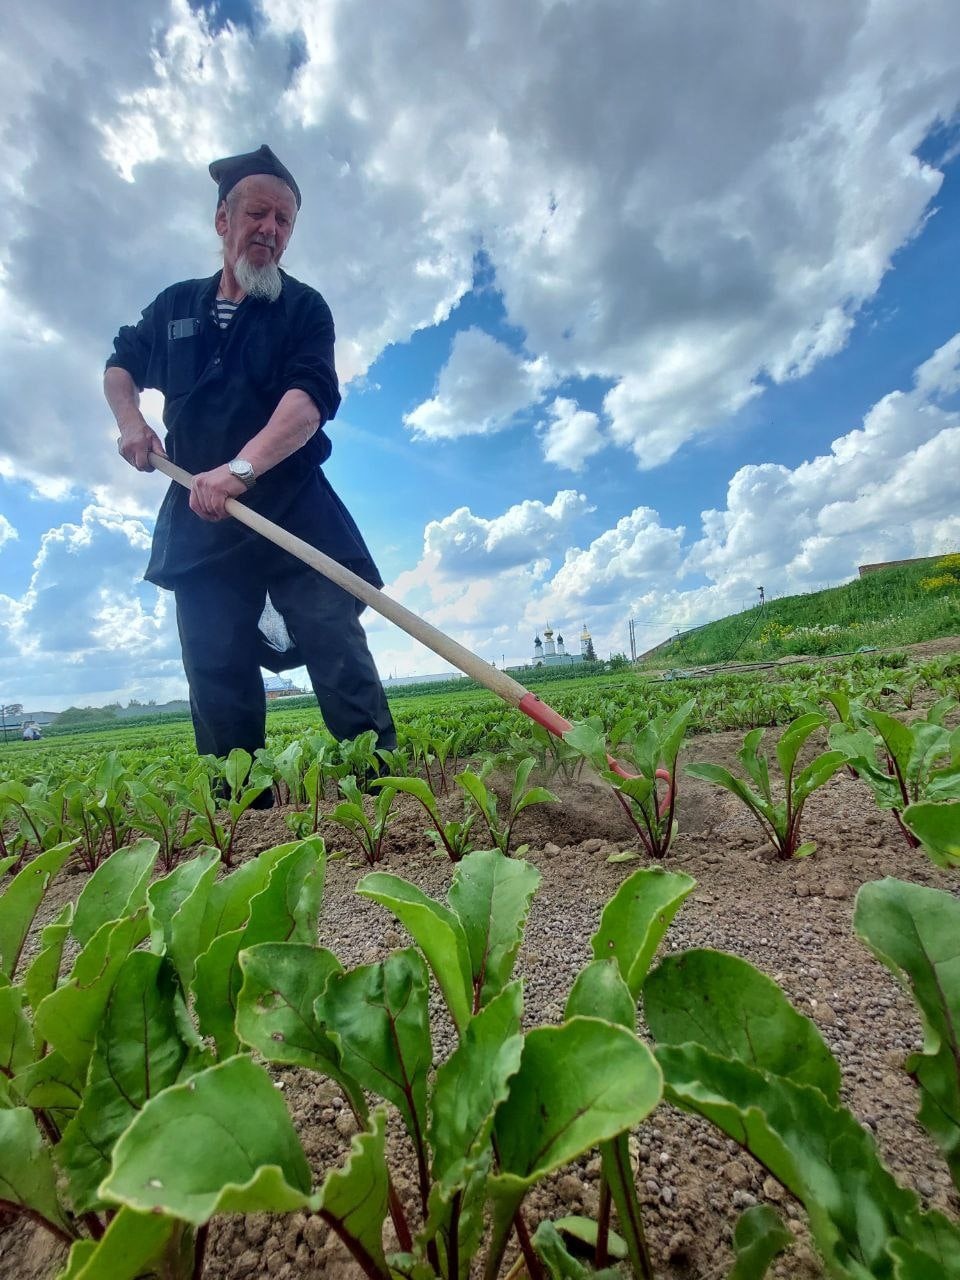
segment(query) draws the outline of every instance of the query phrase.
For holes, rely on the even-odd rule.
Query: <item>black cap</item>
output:
[[[298,211],[301,206],[301,192],[292,175],[267,145],[263,144],[257,151],[216,160],[209,165],[210,175],[218,185],[218,201],[223,201],[232,188],[241,180],[252,175],[270,175],[278,178],[286,184],[294,194]]]

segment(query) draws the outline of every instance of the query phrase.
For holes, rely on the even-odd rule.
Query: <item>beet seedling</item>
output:
[[[709,763],[692,763],[685,767],[689,776],[714,783],[728,790],[745,803],[782,859],[799,858],[811,854],[816,847],[814,842],[800,843],[800,825],[804,806],[812,793],[827,782],[849,759],[846,750],[832,750],[817,756],[802,770],[796,771],[798,757],[801,749],[813,733],[827,724],[827,717],[818,713],[808,713],[795,720],[785,729],[776,746],[776,754],[783,778],[784,800],[774,801],[770,782],[768,761],[760,749],[765,730],[759,727],[747,734],[738,758],[756,790],[721,766]]]
[[[133,805],[133,822],[137,829],[158,842],[160,849],[159,862],[166,873],[174,868],[180,856],[179,829],[186,808],[177,793],[178,788],[163,776],[164,767],[159,761],[129,781],[129,792]]]
[[[241,748],[233,748],[225,760],[216,762],[216,772],[221,780],[217,786],[218,793],[225,790],[226,807],[230,820],[229,832],[222,850],[225,865],[231,867],[233,850],[237,831],[240,820],[257,798],[272,785],[272,778],[259,764],[254,762],[250,754]]]
[[[236,1058],[235,1005],[241,982],[238,955],[242,947],[283,939],[297,944],[316,937],[323,872],[323,842],[309,841],[268,850],[217,882],[220,858],[212,848],[150,883],[159,847],[150,839],[113,852],[87,881],[77,900],[41,931],[39,951],[23,965],[24,944],[49,883],[71,854],[70,843],[43,852],[0,893],[0,1193],[6,1207],[37,1222],[73,1248],[65,1276],[131,1277],[148,1273],[180,1280],[201,1275],[205,1232],[193,1230],[190,1194],[147,1217],[129,1209],[125,1176],[144,1179],[154,1194],[173,1180],[168,1164],[185,1175],[191,1194],[201,1190],[210,1161],[217,1115],[187,1114],[176,1143],[164,1138],[165,1153],[149,1150],[128,1134],[145,1114],[176,1125],[183,1100],[214,1091],[235,1143],[226,1155],[221,1147],[211,1199],[229,1182],[249,1183],[233,1208],[278,1209],[270,1166],[292,1171],[290,1119],[268,1075],[247,1058]],[[219,1057],[228,1059],[209,1086],[207,1070]],[[61,970],[68,942],[76,955],[66,975]],[[119,1165],[111,1161],[123,1143]],[[116,1191],[105,1190],[116,1174]]]
[[[340,779],[339,786],[345,799],[329,815],[330,820],[342,826],[352,835],[368,865],[375,865],[382,859],[382,844],[390,822],[392,805],[397,790],[394,779],[382,780],[385,784],[375,800],[373,818],[367,816],[356,778],[351,775]]]
[[[922,846],[936,862],[945,855],[934,851],[934,844],[928,844],[905,818],[908,807],[938,803],[960,800],[960,729],[948,730],[943,723],[944,717],[956,705],[951,698],[943,698],[929,708],[926,717],[907,724],[888,714],[852,704],[848,723],[832,725],[830,732],[831,744],[846,752],[851,768],[870,788],[879,807],[891,810],[904,837],[912,847]],[[929,822],[921,815],[922,830],[928,830]],[[880,764],[877,757],[882,751],[884,762]],[[932,831],[939,825],[935,816]]]
[[[612,785],[648,856],[657,859],[665,857],[676,832],[676,764],[688,722],[696,703],[690,699],[671,713],[653,718],[638,729],[636,713],[629,713],[617,722],[610,734],[610,748],[623,757],[637,773],[637,777],[625,778],[609,768],[606,739],[601,722],[596,717],[580,723],[564,735],[564,741],[589,761],[600,777]],[[672,780],[665,798],[661,798],[657,786],[657,773],[666,771]]]
[[[298,767],[301,771],[294,811],[284,815],[284,822],[299,839],[317,833],[321,817],[320,806],[325,794],[326,781],[329,771],[328,758],[336,745],[332,737],[324,732],[307,735],[302,741],[304,755],[298,760]],[[305,808],[300,808],[300,796],[306,804]]]
[[[60,833],[61,824],[59,813],[61,806],[54,804],[47,784],[42,779],[28,786],[19,781],[9,780],[0,783],[0,828],[11,818],[16,825],[13,834],[4,838],[0,833],[0,857],[17,855],[17,868],[22,864],[31,845],[35,845],[38,852],[60,842],[53,837]]]
[[[303,742],[295,739],[279,752],[275,752],[259,747],[255,753],[256,764],[271,777],[275,797],[278,803],[291,803],[295,809],[301,809],[304,798],[303,775],[308,759]]]
[[[899,1184],[880,1159],[873,1136],[841,1102],[841,1071],[817,1027],[793,1008],[775,982],[738,957],[704,949],[668,954],[643,983],[644,1016],[656,1040],[655,1055],[664,1073],[666,1099],[685,1110],[705,1117],[754,1156],[806,1208],[812,1236],[830,1275],[844,1280],[938,1278],[960,1274],[960,1228],[938,1210],[924,1211],[916,1192]],[[860,889],[855,914],[855,928],[884,963],[911,986],[923,1013],[926,1034],[923,1053],[912,1055],[906,1064],[922,1088],[919,1118],[946,1154],[955,1183],[960,1175],[955,1021],[960,997],[952,960],[959,921],[957,904],[948,893],[887,880]]]
[[[371,782],[371,786],[388,786],[397,791],[413,796],[425,810],[433,823],[433,828],[426,831],[427,837],[444,851],[453,863],[457,863],[472,850],[471,833],[475,815],[468,815],[464,821],[444,821],[431,788],[424,779],[411,777],[392,777],[388,779],[376,779]]]
[[[486,787],[484,780],[492,768],[492,761],[486,761],[479,774],[466,771],[456,776],[455,780],[474,803],[487,828],[494,845],[505,856],[509,855],[511,838],[514,826],[520,814],[531,805],[546,803],[558,803],[556,796],[544,787],[527,788],[527,782],[536,762],[529,756],[517,765],[508,808],[505,816],[501,817],[496,795]]]
[[[960,1188],[960,1041],[958,1037],[958,1015],[960,1011],[960,983],[955,966],[956,941],[960,934],[960,904],[951,893],[889,878],[863,885],[857,894],[854,918],[854,931],[912,995],[922,1015],[925,1036],[922,1051],[911,1054],[904,1065],[920,1089],[919,1123],[929,1132],[946,1158],[955,1187]]]

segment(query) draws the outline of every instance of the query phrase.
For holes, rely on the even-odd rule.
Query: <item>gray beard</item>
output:
[[[282,288],[282,280],[278,265],[272,263],[259,267],[252,265],[245,255],[241,255],[234,267],[234,277],[247,296],[273,303],[279,298]]]

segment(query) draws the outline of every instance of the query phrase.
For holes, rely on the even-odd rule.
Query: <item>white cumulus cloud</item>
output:
[[[168,684],[182,693],[184,686],[170,596],[141,581],[149,549],[149,534],[141,522],[92,506],[85,509],[79,522],[54,527],[42,537],[28,587],[20,599],[0,594],[0,689],[24,705],[53,694],[73,701],[98,693],[128,689],[156,696],[157,689]]]
[[[479,328],[473,327],[455,334],[449,360],[441,371],[435,395],[404,416],[404,422],[416,439],[453,439],[463,436],[495,433],[509,425],[514,415],[539,400],[551,380],[545,361],[526,359]]]
[[[582,470],[585,461],[605,447],[605,443],[598,414],[578,408],[576,401],[565,397],[557,397],[548,408],[549,419],[540,431],[544,459],[557,466],[574,471]]]
[[[830,451],[792,469],[768,463],[740,468],[729,482],[726,509],[703,513],[703,537],[692,547],[686,567],[727,583],[737,592],[744,584],[776,585],[777,590],[802,590],[850,575],[860,563],[947,551],[957,545],[960,523],[957,515],[955,458],[960,457],[960,414],[948,404],[960,386],[960,333],[946,343],[917,369],[912,390],[889,392],[866,413],[863,424],[835,440]]]
[[[532,564],[563,551],[578,520],[591,509],[584,494],[571,490],[561,490],[548,505],[538,500],[526,500],[507,509],[502,515],[488,519],[474,514],[466,507],[459,508],[443,519],[428,523],[424,533],[424,549],[427,556],[432,558],[437,572],[449,575],[488,573]]]
[[[526,503],[486,521],[463,509],[429,525],[425,555],[416,569],[398,579],[393,588],[433,621],[492,660],[528,658],[533,634],[547,619],[571,641],[586,621],[600,656],[628,649],[628,619],[636,619],[641,650],[682,629],[738,610],[757,601],[757,585],[763,585],[769,597],[813,590],[853,577],[859,564],[960,550],[960,521],[956,500],[956,458],[960,457],[960,334],[956,334],[917,368],[911,389],[891,391],[872,406],[861,424],[835,439],[829,450],[791,468],[767,462],[740,467],[729,480],[725,508],[703,511],[699,531],[665,524],[654,508],[638,507],[584,544],[576,545],[589,508],[585,495],[563,497],[571,519],[563,531],[567,547],[559,564],[554,553],[534,560],[535,551],[556,552],[540,531],[528,542],[529,560],[523,566],[513,557],[501,564],[489,551],[489,531],[517,521]],[[424,671],[436,669],[436,661],[412,647],[398,647],[394,638],[390,653],[396,668]],[[536,527],[545,514],[533,506]]]
[[[478,333],[458,339],[434,396],[411,411],[407,425],[422,438],[497,431],[563,377],[596,376],[612,383],[605,405],[611,439],[645,467],[664,463],[691,438],[714,432],[768,380],[796,378],[839,349],[897,253],[930,214],[942,174],[915,154],[923,141],[960,104],[960,9],[948,0],[915,5],[751,0],[738,7],[603,0],[586,6],[515,0],[463,7],[420,0],[388,10],[371,0],[290,0],[256,9],[256,36],[241,23],[215,28],[185,0],[134,0],[107,24],[91,22],[86,7],[54,0],[38,11],[13,6],[0,53],[14,124],[0,141],[6,219],[0,239],[4,361],[0,389],[0,463],[42,484],[138,491],[133,476],[105,476],[112,433],[100,399],[99,375],[112,333],[169,282],[217,269],[209,159],[251,146],[251,119],[298,176],[305,204],[288,256],[289,268],[323,290],[337,318],[341,374],[361,375],[384,349],[445,318],[470,288],[477,249],[487,254],[509,323],[523,336],[524,356]],[[577,450],[555,438],[554,461],[570,466]]]
[[[4,515],[0,514],[0,548],[9,541],[16,540],[19,536],[18,531]]]

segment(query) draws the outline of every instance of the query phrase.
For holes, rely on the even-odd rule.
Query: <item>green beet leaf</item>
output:
[[[828,725],[827,717],[821,713],[811,712],[797,718],[783,731],[776,745],[776,753],[784,778],[789,780],[792,776],[799,753],[807,739],[818,729]]]
[[[433,1178],[427,1220],[418,1240],[425,1243],[441,1236],[450,1266],[449,1274],[465,1280],[470,1275],[471,1260],[479,1250],[484,1228],[483,1215],[487,1177],[493,1160],[490,1141],[496,1107],[506,1098],[511,1076],[518,1070],[523,1041],[519,1031],[522,1008],[521,983],[511,982],[468,1025],[455,1052],[439,1067],[431,1100],[430,1140],[433,1151]]]
[[[898,1240],[891,1243],[890,1252],[895,1261],[895,1275],[898,1280],[945,1280],[960,1275],[960,1232],[955,1224],[938,1211],[930,1211],[911,1220],[910,1240]]]
[[[98,867],[87,881],[77,900],[71,931],[81,947],[85,946],[105,923],[136,913],[145,902],[147,885],[159,851],[159,845],[155,840],[141,839],[134,844],[117,850]]]
[[[211,897],[218,883],[217,878],[220,868],[220,851],[204,848],[193,860],[201,865],[196,882],[185,894],[182,901],[173,909],[167,922],[164,913],[166,895],[162,893],[157,901],[153,902],[148,890],[148,900],[151,910],[150,918],[154,949],[157,949],[157,931],[162,931],[165,946],[177,969],[183,991],[190,990],[194,979],[197,958],[209,945],[213,938],[207,936],[207,931]]]
[[[907,806],[902,814],[903,824],[920,842],[924,850],[937,865],[945,869],[960,867],[960,801],[949,801],[941,802],[925,801]]]
[[[474,1007],[480,1008],[502,989],[510,979],[520,945],[531,898],[539,883],[540,874],[532,865],[521,860],[508,858],[496,851],[475,851],[458,863],[447,899],[462,924],[468,943],[475,996]]]
[[[494,1202],[494,1224],[486,1276],[496,1276],[511,1221],[526,1191],[544,1176],[566,1164],[590,1148],[610,1140],[640,1122],[654,1109],[662,1094],[662,1076],[653,1055],[631,1030],[598,1019],[576,1017],[558,1027],[537,1027],[525,1036],[519,1071],[511,1079],[508,1097],[498,1110],[494,1125],[501,1172],[489,1178],[489,1189]]]
[[[118,922],[109,921],[101,927],[80,953],[66,982],[44,998],[36,1010],[35,1026],[46,1042],[58,1051],[77,1072],[84,1073],[93,1051],[96,1033],[120,969],[129,953],[147,936],[148,928],[145,908],[136,914]]]
[[[539,1225],[532,1238],[532,1244],[544,1266],[550,1280],[621,1280],[621,1272],[612,1268],[596,1271],[586,1266],[569,1252],[557,1228],[557,1224],[545,1219]]]
[[[215,938],[238,929],[245,925],[249,919],[251,899],[267,887],[273,867],[301,843],[297,840],[262,851],[258,856],[242,864],[226,876],[212,883],[206,896],[202,917],[196,928],[195,944],[197,956],[205,952]]]
[[[433,1152],[433,1178],[452,1188],[464,1183],[469,1167],[487,1149],[496,1108],[506,1099],[510,1080],[519,1068],[523,1041],[520,1031],[522,1008],[522,990],[519,982],[512,982],[469,1023],[457,1049],[438,1069],[431,1101],[430,1139]]]
[[[76,1241],[71,1248],[65,1269],[58,1274],[57,1280],[80,1280],[86,1270],[86,1266],[93,1258],[97,1250],[97,1243],[89,1238],[85,1238]],[[137,1267],[139,1271],[139,1261]],[[134,1272],[134,1277],[138,1273]]]
[[[371,1128],[352,1138],[350,1155],[344,1167],[328,1174],[318,1195],[319,1211],[323,1217],[338,1233],[367,1276],[375,1276],[390,1280],[390,1271],[383,1251],[382,1236],[388,1205],[388,1183],[385,1147],[386,1113],[385,1108],[378,1108],[371,1114]]]
[[[33,1061],[34,1049],[32,1031],[24,1010],[24,993],[19,986],[0,986],[0,1102],[4,1098],[7,1081]]]
[[[327,1076],[344,1088],[358,1116],[364,1117],[367,1111],[361,1088],[343,1069],[338,1047],[318,1021],[314,1012],[315,1001],[323,994],[331,974],[343,972],[339,960],[328,950],[299,943],[263,943],[240,952],[239,961],[243,982],[238,996],[236,1028],[240,1041],[257,1050],[267,1061],[305,1067]]]
[[[432,1280],[436,1273],[424,1255],[427,1250],[436,1247],[435,1242],[442,1241],[444,1254],[447,1260],[447,1275],[453,1280],[470,1280],[473,1260],[480,1251],[485,1229],[484,1208],[486,1203],[487,1179],[492,1162],[492,1153],[488,1148],[469,1163],[464,1162],[459,1177],[460,1185],[453,1187],[445,1183],[434,1182],[430,1189],[427,1214],[422,1228],[417,1234],[415,1255],[399,1255],[403,1259],[409,1258],[411,1265],[409,1272],[405,1267],[403,1272],[418,1280]],[[399,1265],[395,1254],[390,1260]],[[454,1202],[457,1207],[456,1218],[453,1212]]]
[[[696,884],[689,875],[666,872],[658,868],[644,868],[636,871],[625,881],[603,909],[599,928],[591,940],[594,957],[599,960],[611,958],[616,960],[622,977],[633,999],[638,1000],[641,987],[654,954],[676,912]]]
[[[768,1205],[758,1204],[746,1210],[739,1218],[734,1229],[733,1242],[737,1260],[727,1280],[763,1280],[772,1261],[792,1243],[792,1234],[782,1223],[777,1213]]]
[[[698,1043],[721,1056],[742,1061],[758,1069],[819,1087],[831,1102],[837,1102],[841,1071],[816,1026],[793,1008],[778,985],[741,958],[704,948],[667,956],[645,981],[643,991],[645,1016],[655,1039],[662,1044]]]
[[[334,1039],[339,1048],[343,1067],[361,1086],[397,1106],[422,1159],[424,1155],[427,1074],[432,1060],[428,1007],[428,976],[425,964],[415,948],[391,952],[383,963],[361,966],[347,972],[331,975],[324,992],[315,1003],[316,1018]]]
[[[65,1131],[57,1150],[57,1159],[68,1175],[71,1199],[78,1214],[99,1206],[98,1186],[109,1170],[109,1154],[115,1143],[149,1099],[176,1081],[189,1049],[180,1036],[174,1006],[177,979],[171,961],[146,951],[129,954],[120,970],[97,1034],[82,1104]]]
[[[591,962],[578,975],[568,997],[565,1009],[565,1020],[577,1016],[597,1017],[635,1030],[636,1022],[636,1003],[622,977],[616,959],[610,958]]]
[[[262,941],[282,941],[314,943],[317,937],[324,884],[326,859],[324,841],[318,836],[312,836],[296,844],[272,869],[267,887],[251,899],[249,919],[246,926],[246,934],[252,944]]]
[[[306,942],[315,940],[322,894],[324,859],[323,842],[317,837],[294,844],[270,869],[266,886],[249,899],[249,918],[243,926],[215,938],[207,950],[197,959],[193,986],[197,1016],[201,1032],[214,1038],[220,1058],[236,1051],[239,1045],[235,1027],[237,1000],[242,982],[238,958],[241,950],[263,942]]]
[[[68,1117],[79,1107],[84,1083],[84,1075],[69,1063],[60,1053],[53,1051],[22,1069],[14,1079],[13,1084],[20,1099],[31,1108],[56,1111]]]
[[[161,1213],[201,1227],[217,1212],[290,1211],[310,1206],[310,1172],[283,1099],[264,1069],[242,1054],[202,1071],[184,1083],[170,1087],[149,1100],[114,1147],[111,1170],[99,1190],[103,1200],[144,1212]]]
[[[663,1081],[651,1051],[630,1031],[598,1019],[577,1017],[559,1026],[535,1028],[525,1036],[519,1070],[511,1079],[508,1096],[497,1112],[495,1125],[502,1173],[494,1181],[520,1192],[548,1173],[573,1160],[585,1151],[642,1121],[660,1100]]]
[[[590,1218],[578,1215],[569,1215],[553,1220],[553,1225],[561,1237],[588,1248],[591,1252],[595,1251],[599,1236],[599,1227],[597,1222]],[[619,1260],[627,1259],[627,1244],[619,1234],[608,1228],[607,1235],[607,1250],[610,1257]]]
[[[872,1138],[846,1109],[832,1105],[818,1089],[764,1073],[737,1060],[727,1060],[697,1045],[657,1046],[656,1055],[664,1074],[667,1098],[676,1105],[704,1116],[748,1150],[806,1207],[812,1234],[831,1275],[866,1280],[882,1280],[893,1275],[891,1245],[898,1239],[911,1243],[928,1230],[915,1193],[900,1187],[880,1161]]]
[[[0,974],[13,979],[22,948],[38,908],[51,880],[65,863],[77,842],[72,841],[60,844],[38,855],[6,885],[0,897]]]
[[[24,1106],[12,1109],[0,1109],[0,1200],[29,1211],[45,1220],[62,1237],[70,1234],[59,1207],[55,1173],[49,1149],[42,1141],[33,1112]]]
[[[43,998],[56,988],[59,978],[64,946],[70,931],[73,914],[73,904],[68,902],[53,922],[43,928],[40,935],[39,950],[24,974],[23,985],[28,1005],[35,1012]],[[43,1040],[39,1032],[34,1032],[35,1051],[39,1054],[43,1049]]]
[[[910,1056],[905,1066],[918,1082],[921,1098],[918,1118],[944,1152],[955,1184],[960,1188],[960,902],[951,893],[888,878],[862,886],[857,895],[854,918],[855,931],[878,957],[912,993],[923,1019],[924,1039],[923,1050]]]
[[[184,1236],[182,1224],[171,1218],[153,1213],[141,1213],[123,1207],[112,1220],[100,1241],[80,1240],[71,1249],[66,1270],[60,1273],[58,1280],[136,1280],[145,1275],[189,1275],[185,1259],[178,1270],[163,1269],[163,1261],[170,1260],[170,1252],[179,1244],[189,1247],[191,1243],[189,1232]]]
[[[235,1029],[236,1001],[241,983],[238,959],[241,948],[256,939],[245,940],[245,930],[241,928],[215,938],[207,950],[197,958],[193,984],[196,1014],[201,1034],[214,1039],[218,1058],[223,1059],[237,1052],[240,1043]]]
[[[462,1032],[470,1019],[473,993],[471,959],[466,935],[458,917],[444,904],[436,902],[410,883],[388,873],[372,871],[357,884],[357,893],[377,902],[391,912],[406,929],[419,947],[433,972],[458,1031]]]
[[[155,952],[172,954],[174,933],[173,922],[187,901],[197,890],[198,886],[211,867],[219,863],[220,853],[214,848],[203,848],[188,860],[181,863],[165,876],[151,884],[147,891],[148,916],[151,930],[151,947]]]

